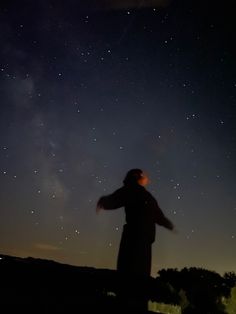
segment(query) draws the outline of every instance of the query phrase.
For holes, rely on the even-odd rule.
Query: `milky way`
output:
[[[0,95],[0,243],[1,253],[22,256],[31,256],[51,259],[72,264],[114,269],[124,218],[124,209],[96,214],[95,209],[98,198],[120,187],[127,171],[132,168],[141,168],[147,172],[151,180],[148,190],[156,197],[162,210],[176,225],[178,233],[172,234],[157,225],[157,237],[153,249],[152,275],[162,268],[202,267],[222,273],[226,271],[236,271],[236,231],[235,162],[236,158],[235,125],[236,80],[235,75],[235,58],[233,53],[235,24],[232,8],[209,3],[203,6],[197,1],[149,1],[147,7],[135,1],[115,1],[109,6],[103,1],[88,1],[85,6],[82,1],[8,1],[0,7]]]

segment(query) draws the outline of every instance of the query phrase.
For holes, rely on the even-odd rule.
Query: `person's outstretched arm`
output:
[[[174,230],[175,227],[174,226],[172,222],[165,216],[163,212],[159,206],[157,201],[155,200],[153,205],[154,205],[153,211],[154,217],[156,224],[157,224],[166,228],[170,230]]]
[[[115,209],[119,208],[124,206],[125,201],[124,200],[124,188],[120,188],[113,193],[109,195],[100,197],[100,198],[97,203],[97,210],[102,209],[108,210]]]

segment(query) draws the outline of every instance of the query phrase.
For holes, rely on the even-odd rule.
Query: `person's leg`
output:
[[[136,238],[130,237],[128,233],[124,231],[121,239],[118,257],[117,266],[118,273],[120,274],[120,283],[118,291],[118,299],[122,305],[123,309],[127,309],[132,310],[136,312],[145,312],[148,307],[148,300],[147,293],[148,289],[147,284],[149,276],[150,278],[151,266],[151,244],[141,241]]]
[[[132,267],[133,253],[133,247],[132,242],[129,235],[129,231],[127,229],[125,225],[124,227],[120,243],[117,261],[118,284],[117,293],[117,298],[120,308],[121,312],[127,312],[127,310],[130,306],[129,307],[129,303],[131,296],[131,282],[130,275]]]
[[[151,270],[152,248],[152,247],[151,243],[148,243],[140,241],[139,245],[137,248],[137,253],[136,258],[137,262],[135,264],[134,270],[136,274],[136,278],[134,287],[135,289],[136,298],[138,310],[141,314],[142,313],[148,310],[148,279],[150,278]]]

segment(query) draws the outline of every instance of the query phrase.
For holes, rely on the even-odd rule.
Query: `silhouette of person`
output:
[[[152,245],[155,240],[156,230],[156,224],[164,227],[170,230],[174,230],[174,225],[164,214],[160,208],[156,199],[144,187],[149,183],[149,179],[145,173],[140,169],[131,169],[126,175],[123,186],[111,194],[109,195],[100,197],[97,203],[97,211],[98,213],[101,209],[108,210],[116,209],[124,206],[125,212],[126,222],[123,228],[117,260],[117,271],[125,277],[133,276],[133,278],[146,278],[150,276],[151,271]]]

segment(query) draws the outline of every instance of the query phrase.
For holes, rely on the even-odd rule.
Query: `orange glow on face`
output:
[[[138,181],[138,182],[141,186],[145,186],[149,184],[150,181],[148,177],[145,173],[142,173],[141,177]]]

